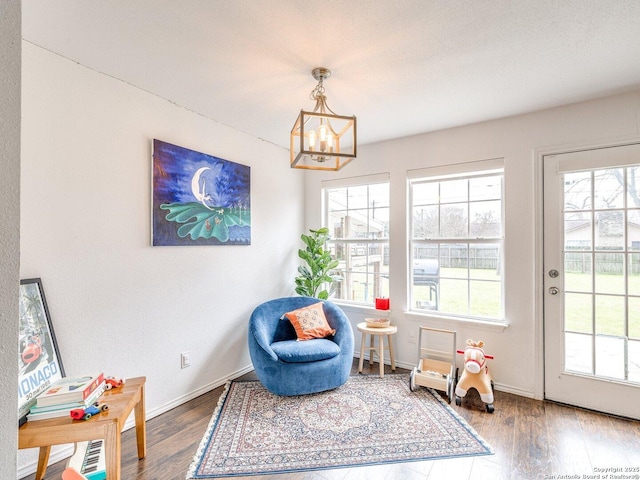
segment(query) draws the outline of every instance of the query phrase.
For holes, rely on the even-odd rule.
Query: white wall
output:
[[[308,228],[321,225],[321,179],[390,172],[391,207],[390,248],[390,281],[391,319],[400,328],[396,337],[396,355],[400,363],[411,367],[416,365],[417,345],[409,343],[409,333],[417,334],[420,323],[457,330],[460,349],[467,338],[486,341],[486,352],[496,356],[490,364],[496,383],[496,388],[531,397],[542,398],[542,383],[541,302],[539,288],[542,273],[540,266],[540,185],[535,182],[539,169],[536,151],[576,145],[589,145],[599,141],[633,137],[640,138],[640,91],[530,114],[430,133],[361,147],[357,159],[339,173],[308,176],[306,180],[305,220]],[[505,209],[506,236],[505,251],[505,306],[508,328],[482,327],[460,322],[445,322],[430,316],[407,315],[407,227],[406,222],[407,170],[493,158],[505,158]],[[361,309],[347,308],[354,324],[375,312]]]
[[[3,419],[0,428],[0,462],[2,474],[9,478],[16,478],[17,422],[17,411],[18,397],[17,393],[18,371],[16,367],[18,352],[19,245],[20,205],[20,84],[21,62],[21,2],[12,0],[0,0],[0,63],[0,147],[0,224],[2,228],[0,236],[0,377],[2,392],[0,396],[0,412]]]
[[[229,128],[134,87],[25,42],[23,46],[23,76],[21,278],[41,277],[67,375],[99,370],[111,375],[126,377],[147,376],[147,412],[152,417],[218,385],[251,367],[246,337],[249,314],[258,303],[274,297],[293,295],[300,236],[303,230],[303,173],[289,168],[288,151]],[[246,246],[150,247],[151,142],[154,138],[251,166],[252,245]],[[191,367],[180,370],[180,352],[191,352]],[[23,466],[34,460],[33,453],[19,463]]]

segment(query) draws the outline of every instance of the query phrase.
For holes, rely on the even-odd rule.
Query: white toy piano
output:
[[[81,476],[74,477],[70,473],[69,480],[78,478],[81,479],[85,478],[88,480],[106,480],[106,473],[104,447],[104,440],[100,439],[76,443],[75,453],[70,458],[67,465],[69,470],[79,473]]]

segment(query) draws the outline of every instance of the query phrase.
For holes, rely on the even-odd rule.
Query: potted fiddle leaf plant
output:
[[[321,299],[326,300],[333,291],[335,287],[335,283],[341,280],[339,276],[330,272],[338,266],[338,261],[333,259],[329,251],[325,250],[325,246],[326,242],[330,237],[328,228],[325,227],[315,230],[310,229],[310,235],[302,234],[301,238],[305,245],[305,249],[298,249],[298,256],[307,263],[298,267],[299,276],[295,278],[296,287],[295,292],[302,296],[315,297]]]

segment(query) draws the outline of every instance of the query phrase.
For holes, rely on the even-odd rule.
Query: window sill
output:
[[[408,319],[416,321],[434,320],[444,322],[463,325],[476,327],[487,330],[502,332],[508,328],[509,324],[505,322],[496,322],[469,318],[469,319],[429,313],[420,313],[413,311],[405,311],[404,314]],[[334,299],[329,299],[346,312],[351,313],[362,314],[374,317],[385,318],[391,314],[392,310],[379,310],[371,305],[356,304],[339,302]]]
[[[347,312],[358,313],[383,318],[385,318],[391,314],[391,310],[377,310],[374,306],[370,305],[355,304],[349,303],[342,303],[335,300],[328,299],[336,304],[342,309]]]
[[[412,320],[423,321],[427,319],[430,319],[444,322],[477,327],[488,330],[502,332],[509,327],[509,324],[505,322],[497,322],[474,319],[469,318],[469,319],[462,318],[443,315],[424,313],[420,313],[413,311],[405,311],[404,313],[406,317]]]

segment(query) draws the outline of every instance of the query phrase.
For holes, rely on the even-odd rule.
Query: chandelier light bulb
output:
[[[319,129],[320,135],[320,140],[322,141],[326,141],[327,135],[327,129],[326,125],[320,125]]]
[[[326,152],[327,150],[327,129],[326,125],[320,125],[319,129],[320,149],[321,152]]]
[[[314,150],[315,148],[316,132],[313,130],[312,129],[309,133],[309,142],[310,150]]]

